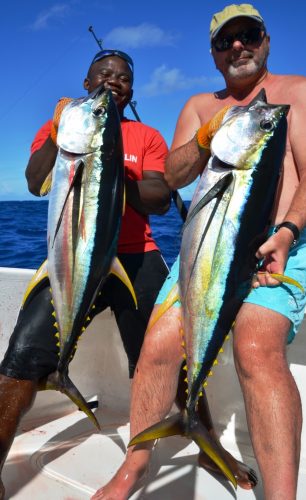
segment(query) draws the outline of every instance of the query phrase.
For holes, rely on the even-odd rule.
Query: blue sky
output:
[[[1,139],[0,180],[0,200],[35,199],[27,190],[24,173],[32,140],[39,127],[52,116],[55,103],[61,96],[78,97],[84,94],[83,81],[92,57],[99,49],[88,27],[92,25],[98,38],[103,40],[103,48],[118,48],[126,51],[134,58],[135,68],[134,96],[137,102],[137,109],[142,121],[160,130],[170,146],[179,112],[190,95],[201,92],[209,92],[223,87],[223,79],[215,68],[209,50],[208,28],[212,15],[228,4],[223,0],[205,0],[180,3],[172,0],[156,0],[152,2],[138,2],[118,0],[76,0],[60,1],[30,0],[26,2],[12,0],[1,5],[2,19],[0,37],[2,60],[0,134]],[[262,14],[271,37],[270,72],[286,74],[305,74],[305,27],[306,5],[302,0],[259,0],[253,3]]]

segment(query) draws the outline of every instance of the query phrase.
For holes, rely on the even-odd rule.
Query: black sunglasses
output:
[[[105,57],[112,56],[117,56],[121,58],[127,62],[133,74],[134,69],[134,66],[132,58],[127,54],[126,53],[119,50],[108,49],[104,49],[97,53],[91,63],[91,65]]]
[[[232,48],[234,41],[238,40],[244,45],[250,45],[255,44],[259,42],[263,39],[266,34],[264,27],[254,27],[239,32],[235,34],[230,34],[226,36],[217,38],[212,41],[212,45],[217,52],[223,52],[228,50]]]

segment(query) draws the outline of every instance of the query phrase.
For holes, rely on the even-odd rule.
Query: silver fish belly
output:
[[[234,473],[220,454],[218,447],[199,417],[197,405],[206,379],[244,299],[250,290],[252,278],[257,264],[255,253],[261,241],[265,238],[274,199],[282,167],[285,148],[287,127],[286,116],[290,106],[268,104],[264,90],[247,106],[231,108],[226,114],[221,125],[211,144],[211,158],[201,177],[193,198],[184,227],[180,254],[179,295],[172,291],[161,308],[163,312],[179,297],[182,303],[184,339],[188,388],[188,395],[185,410],[162,421],[141,432],[130,441],[129,446],[155,439],[178,434],[194,440],[202,451],[208,455],[236,488],[237,482]]]
[[[189,217],[182,237],[180,272],[180,292],[182,301],[184,320],[184,333],[186,344],[189,396],[188,403],[190,410],[194,410],[202,386],[243,301],[250,289],[252,277],[256,267],[255,252],[268,227],[273,203],[282,166],[287,130],[286,115],[289,107],[266,104],[265,94],[261,93],[248,107],[234,107],[225,116],[221,127],[211,143],[212,157],[203,173],[189,211]],[[211,200],[208,194],[219,185]]]
[[[48,260],[47,264],[56,318],[54,326],[58,328],[59,340],[59,362],[57,372],[48,378],[49,385],[64,392],[92,417],[91,411],[86,411],[85,402],[79,400],[81,396],[68,377],[68,365],[74,354],[78,338],[82,332],[99,288],[108,275],[113,260],[117,252],[117,245],[124,200],[124,169],[120,119],[110,91],[105,91],[100,87],[85,98],[74,100],[65,107],[61,117],[57,139],[59,150],[54,168],[48,215]]]

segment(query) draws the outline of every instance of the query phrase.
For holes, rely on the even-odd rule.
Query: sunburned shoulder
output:
[[[188,106],[196,108],[203,105],[208,105],[215,101],[215,97],[213,93],[201,93],[191,96],[187,101],[185,106]]]
[[[293,104],[301,101],[301,99],[306,100],[306,77],[299,75],[271,75],[270,82],[269,80],[268,97],[270,102],[280,102],[284,103]]]

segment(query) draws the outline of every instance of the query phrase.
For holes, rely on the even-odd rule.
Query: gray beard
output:
[[[228,77],[233,79],[237,79],[250,76],[255,75],[261,71],[266,65],[266,63],[269,52],[268,47],[267,49],[260,59],[256,61],[251,57],[246,63],[239,66],[234,66],[233,64],[229,65],[228,70]]]

